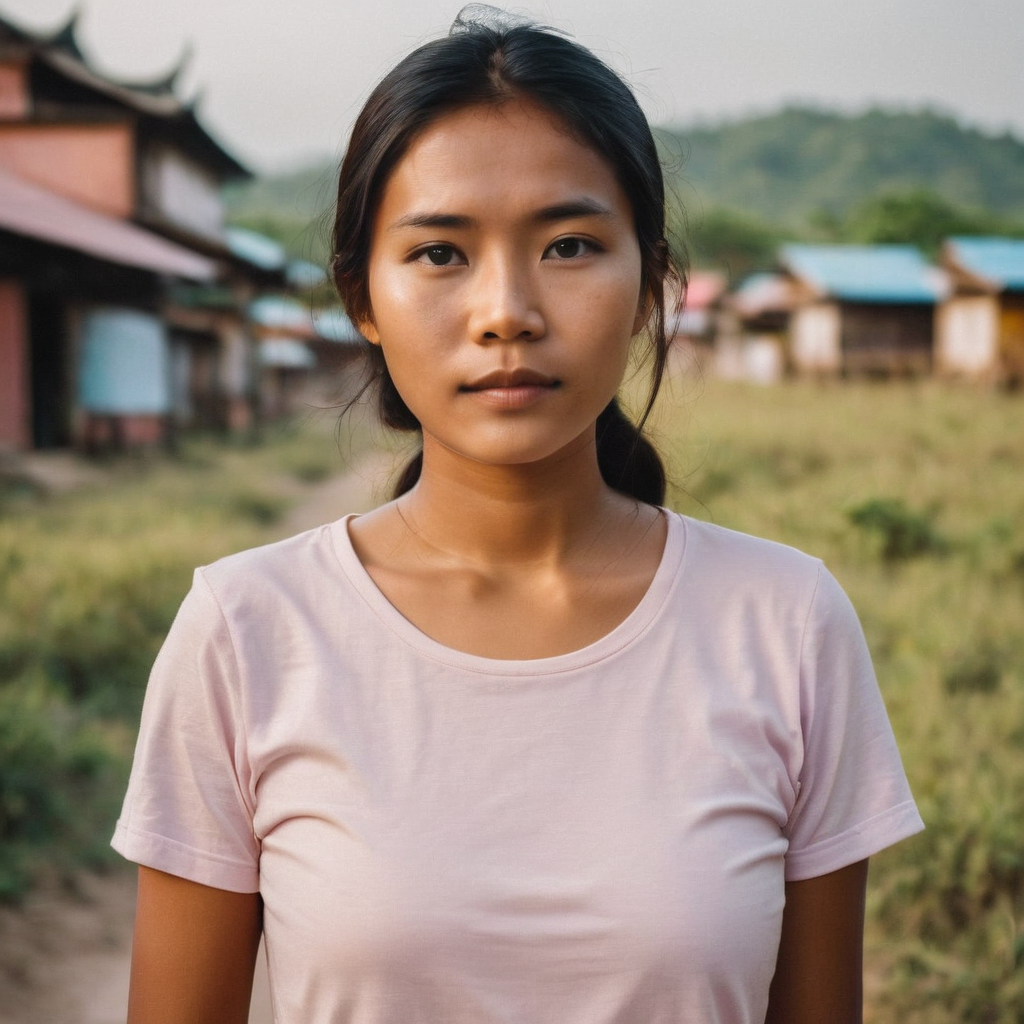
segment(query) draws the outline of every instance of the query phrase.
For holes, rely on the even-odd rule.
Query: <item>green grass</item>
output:
[[[176,458],[116,460],[105,467],[105,483],[50,500],[20,479],[0,487],[0,899],[15,899],[26,890],[39,866],[105,865],[110,859],[107,843],[123,790],[149,668],[191,579],[193,568],[230,552],[277,538],[283,513],[309,491],[310,484],[342,470],[366,439],[348,438],[338,445],[330,416],[302,427],[269,429],[258,444],[226,446],[212,439],[187,440]]]
[[[1022,1024],[1024,1018],[1024,398],[990,392],[948,389],[929,384],[750,387],[677,379],[667,389],[652,426],[670,465],[672,505],[690,514],[792,544],[826,560],[859,609],[905,763],[928,830],[873,859],[867,935],[868,1019],[876,1024]],[[107,839],[120,799],[147,670],[196,564],[279,535],[284,510],[342,463],[327,422],[317,427],[275,434],[255,448],[225,448],[211,442],[190,443],[176,461],[114,466],[108,486],[50,501],[21,484],[0,501],[0,892],[12,898],[31,881],[31,867],[42,862],[104,864]]]
[[[1024,403],[1020,396],[920,385],[788,385],[770,389],[676,380],[660,407],[654,430],[671,463],[671,504],[693,515],[800,547],[824,559],[848,591],[862,619],[911,783],[928,831],[876,856],[872,866],[867,943],[870,1020],[907,1024],[1021,1024],[1024,1020]]]

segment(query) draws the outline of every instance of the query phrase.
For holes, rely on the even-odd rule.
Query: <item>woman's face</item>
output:
[[[597,416],[614,395],[625,369],[630,342],[644,321],[640,255],[630,204],[605,158],[574,139],[555,117],[534,104],[512,101],[500,106],[471,106],[440,118],[416,139],[387,182],[373,226],[368,278],[372,321],[359,325],[372,343],[381,344],[394,385],[423,427],[425,455],[435,444],[476,462],[508,466],[542,461],[591,442]]]

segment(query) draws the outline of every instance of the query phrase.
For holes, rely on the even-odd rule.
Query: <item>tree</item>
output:
[[[733,282],[738,282],[754,271],[768,269],[773,265],[777,249],[782,239],[779,229],[754,215],[725,207],[717,207],[709,210],[689,222],[683,230],[693,261],[699,266],[715,267],[727,271]],[[670,222],[674,228],[683,221],[677,211],[674,217],[670,213]]]
[[[971,210],[955,205],[928,189],[918,188],[904,191],[883,192],[871,197],[853,210],[846,220],[844,234],[847,241],[866,243],[907,243],[916,245],[928,256],[934,258],[945,239],[953,235],[990,234],[1020,234],[1020,226],[1009,223],[988,212]]]

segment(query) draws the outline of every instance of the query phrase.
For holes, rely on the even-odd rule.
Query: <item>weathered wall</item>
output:
[[[0,124],[0,164],[19,176],[90,207],[117,217],[130,217],[135,211],[134,143],[132,128],[126,124],[80,125],[28,124]]]
[[[28,329],[24,293],[19,281],[0,281],[0,449],[24,450],[30,446],[29,426],[30,414],[28,351]]]
[[[834,303],[816,303],[802,306],[794,311],[790,324],[791,357],[794,369],[802,373],[837,373],[841,367],[841,350],[840,341],[841,323],[839,309]]]
[[[940,305],[937,316],[936,362],[939,373],[976,378],[988,377],[997,373],[998,343],[998,301],[994,296],[975,295],[971,296],[953,296]]]
[[[30,105],[25,66],[20,63],[1,63],[0,68],[0,119],[21,119],[28,116]]]

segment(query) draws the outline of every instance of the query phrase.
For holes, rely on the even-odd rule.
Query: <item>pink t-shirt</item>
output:
[[[157,661],[149,684],[133,773],[113,845],[131,860],[215,887],[261,893],[275,1020],[287,1024],[761,1024],[775,962],[786,879],[808,879],[857,861],[921,829],[854,610],[821,563],[792,549],[670,513],[663,560],[644,599],[618,628],[581,651],[541,660],[499,661],[454,651],[425,636],[391,606],[357,560],[344,520],[200,569]]]

